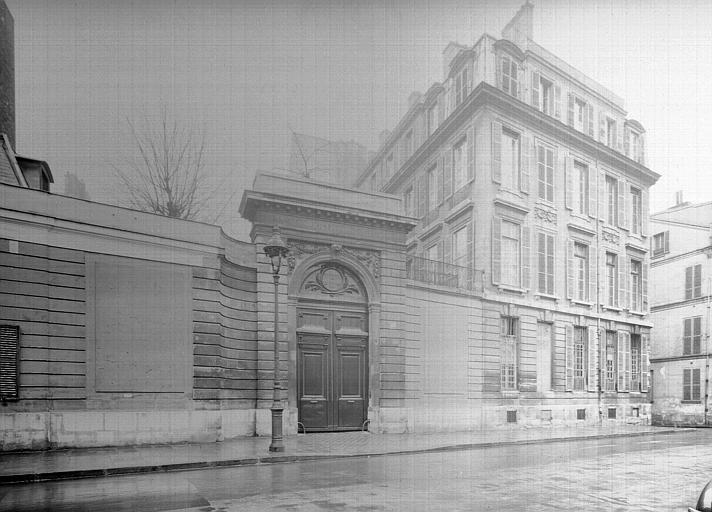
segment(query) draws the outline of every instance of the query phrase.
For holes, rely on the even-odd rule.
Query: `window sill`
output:
[[[633,315],[640,316],[642,317],[647,315],[647,313],[645,312],[632,310],[628,310],[628,313]]]
[[[574,304],[589,307],[589,308],[593,306],[593,303],[591,302],[584,301],[573,299],[571,299],[571,303]]]
[[[554,301],[558,303],[559,297],[556,296],[537,292],[539,293],[535,293],[535,297],[541,299]]]
[[[516,398],[520,396],[520,394],[519,390],[513,389],[507,389],[505,390],[501,390],[501,394],[503,398]]]
[[[622,308],[614,306],[603,305],[602,308],[603,309],[607,311],[621,312],[622,310]]]
[[[699,400],[681,400],[680,404],[693,405],[701,405],[703,401]]]
[[[527,292],[526,291],[525,289],[513,286],[501,284],[499,284],[498,287],[500,291],[504,291],[508,292],[517,293],[523,295]]]

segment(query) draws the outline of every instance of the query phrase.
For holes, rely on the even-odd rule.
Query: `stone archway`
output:
[[[306,268],[299,285],[295,316],[296,354],[296,403],[299,424],[306,431],[337,431],[362,429],[368,417],[369,393],[369,342],[368,297],[361,279],[348,267],[338,262],[330,260],[316,263]]]

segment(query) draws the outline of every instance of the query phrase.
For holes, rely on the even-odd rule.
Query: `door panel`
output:
[[[308,308],[299,308],[297,316],[298,340],[298,394],[299,420],[307,431],[342,430],[360,429],[367,416],[367,363],[368,359],[367,317],[364,312],[331,311]]]

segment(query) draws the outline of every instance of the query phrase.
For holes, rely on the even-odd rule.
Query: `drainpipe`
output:
[[[710,342],[710,296],[712,292],[712,278],[708,278],[708,289],[706,305],[706,316],[705,339],[705,383],[704,416],[704,425],[708,425],[708,415],[709,407],[708,403],[709,391],[710,363],[709,340]]]
[[[601,352],[601,342],[605,343],[605,339],[601,340],[601,294],[600,237],[600,211],[601,205],[599,199],[601,194],[600,187],[600,173],[596,165],[596,202],[598,210],[597,215],[594,219],[596,228],[595,234],[596,246],[596,274],[597,278],[596,295],[596,337],[598,341],[598,348],[596,352],[598,380],[597,393],[598,417],[599,426],[601,426],[603,418],[602,403],[602,382],[603,378]]]

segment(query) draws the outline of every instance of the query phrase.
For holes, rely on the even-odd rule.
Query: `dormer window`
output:
[[[457,76],[455,82],[455,102],[456,106],[462,103],[469,93],[468,67],[464,67],[461,72]]]
[[[501,71],[502,75],[501,80],[502,90],[515,97],[518,97],[519,86],[518,77],[518,64],[508,55],[503,55],[501,58]]]
[[[610,118],[611,117],[606,117],[606,143],[608,147],[614,148],[616,144],[616,124],[615,120]]]
[[[554,89],[553,82],[545,78],[538,72],[532,72],[532,103],[535,108],[537,108],[548,115],[554,115]]]
[[[638,134],[633,131],[629,131],[629,140],[630,156],[633,160],[638,161],[638,156],[640,152],[640,138],[639,134]]]
[[[644,164],[644,129],[636,120],[626,120],[625,124],[624,141],[624,153],[632,160],[639,163]]]

